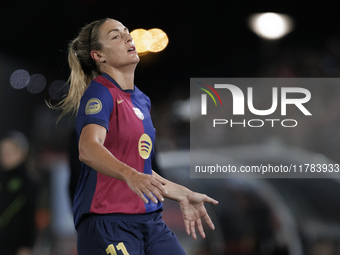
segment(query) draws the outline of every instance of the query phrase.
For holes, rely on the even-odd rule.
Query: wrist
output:
[[[130,167],[124,163],[122,163],[122,165],[119,170],[119,172],[121,176],[120,176],[121,178],[120,179],[126,182],[128,182],[129,179],[136,174],[138,174],[138,172],[134,169]]]
[[[181,186],[181,189],[179,191],[178,198],[176,199],[179,203],[180,202],[184,201],[189,200],[190,197],[190,195],[191,197],[194,192],[183,186]]]

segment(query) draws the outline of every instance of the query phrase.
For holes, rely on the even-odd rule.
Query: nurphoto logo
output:
[[[253,101],[253,87],[247,87],[247,104],[249,112],[258,116],[267,116],[273,114],[277,109],[280,102],[281,113],[280,111],[281,116],[287,116],[287,105],[293,105],[299,109],[305,116],[312,116],[311,112],[303,105],[311,100],[311,93],[308,89],[299,87],[281,87],[280,90],[280,97],[278,92],[279,88],[277,87],[272,87],[272,103],[270,108],[266,109],[255,109]],[[221,98],[216,89],[220,89],[220,91],[227,89],[231,93],[232,99],[232,115],[245,115],[245,96],[242,90],[238,86],[230,84],[214,84],[214,87],[201,82],[197,82],[207,87],[208,89],[200,87],[198,88],[207,93],[205,94],[201,94],[201,115],[207,115],[207,94],[211,97],[216,107],[217,105],[214,95],[217,97],[221,105],[223,107]],[[213,127],[220,125],[224,125],[229,123],[231,127],[238,125],[253,127],[260,127],[264,126],[266,122],[270,123],[273,128],[276,122],[280,122],[283,127],[295,127],[299,123],[294,119],[269,119],[271,118],[263,119],[252,119],[248,120],[244,119],[240,122],[236,122],[230,119],[213,119]],[[290,98],[289,94],[294,94],[296,98]],[[225,107],[230,107],[230,104],[225,104]],[[214,94],[210,93],[209,88]]]

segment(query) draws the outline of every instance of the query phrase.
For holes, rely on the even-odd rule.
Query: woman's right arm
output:
[[[79,159],[86,164],[100,173],[109,177],[125,181],[131,190],[134,191],[146,204],[148,201],[143,194],[143,193],[155,203],[157,203],[157,200],[164,201],[163,195],[168,193],[164,186],[164,181],[156,176],[141,173],[115,158],[109,150],[104,147],[104,143],[107,131],[105,127],[95,124],[88,124],[82,129],[79,141]]]

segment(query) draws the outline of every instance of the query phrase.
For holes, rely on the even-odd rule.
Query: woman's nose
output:
[[[132,36],[128,33],[126,35],[126,42],[129,42],[133,40]]]

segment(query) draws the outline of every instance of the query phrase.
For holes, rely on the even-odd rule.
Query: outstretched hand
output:
[[[180,208],[183,216],[185,228],[188,235],[192,235],[193,240],[197,239],[196,232],[196,226],[202,238],[206,238],[201,219],[203,218],[211,229],[215,230],[215,226],[210,218],[204,205],[205,202],[210,204],[217,205],[219,202],[205,195],[191,191],[183,186],[176,184],[165,179],[153,171],[153,175],[148,175],[136,172],[128,177],[126,181],[130,188],[132,190],[137,194],[146,202],[148,202],[143,193],[155,203],[157,203],[156,197],[161,201],[165,200],[163,196],[179,202]]]
[[[204,203],[205,202],[215,205],[219,202],[211,198],[206,195],[194,192],[193,192],[181,200],[179,202],[182,213],[184,219],[184,223],[187,234],[190,235],[190,233],[195,241],[197,239],[196,232],[196,225],[198,230],[203,239],[205,237],[205,233],[202,224],[201,218],[203,218],[211,229],[215,230],[215,227],[205,208]]]

